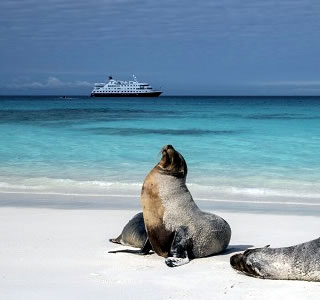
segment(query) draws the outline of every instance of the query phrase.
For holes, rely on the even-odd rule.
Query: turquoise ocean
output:
[[[132,197],[132,201],[137,201],[144,178],[160,158],[159,152],[164,145],[171,144],[184,156],[188,165],[187,184],[195,199],[231,204],[236,201],[268,205],[269,203],[310,206],[310,209],[320,210],[320,97],[189,97],[129,98],[104,98],[74,97],[69,98],[34,96],[22,97],[0,96],[0,193],[46,194],[84,196]]]

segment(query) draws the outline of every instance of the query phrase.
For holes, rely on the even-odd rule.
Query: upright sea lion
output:
[[[272,248],[267,247],[246,250],[243,254],[235,254],[230,259],[230,263],[233,268],[247,275],[259,278],[268,279],[296,280],[315,281],[320,281],[320,238],[304,243],[289,247],[279,248]]]
[[[171,145],[163,146],[161,151],[162,157],[160,161],[150,172],[145,179],[142,189],[141,198],[144,219],[149,241],[153,249],[157,254],[166,258],[165,262],[168,266],[172,267],[188,263],[190,258],[198,258],[220,253],[228,246],[231,236],[231,229],[227,222],[219,216],[210,213],[202,212],[195,203],[186,185],[187,165],[182,155],[174,149]]]
[[[142,212],[141,212],[137,214],[125,225],[125,226],[121,233],[117,238],[111,239],[108,241],[115,243],[133,247],[138,248],[142,248],[146,242],[147,238],[147,233],[146,233],[144,221]]]

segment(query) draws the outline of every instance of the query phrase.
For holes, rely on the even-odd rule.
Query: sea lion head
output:
[[[181,178],[186,178],[187,174],[187,165],[183,157],[179,152],[174,149],[172,145],[165,145],[161,150],[162,157],[160,161],[157,165],[158,170],[162,173],[164,174],[173,176]]]
[[[236,254],[232,256],[231,255],[230,262],[231,266],[235,269],[241,272],[244,272],[245,270],[245,265],[243,257],[243,254]]]
[[[250,256],[255,256],[255,253],[260,251],[261,249],[257,248],[259,249],[250,249],[246,250],[243,254],[236,254],[232,256],[231,255],[230,262],[231,266],[236,270],[244,273],[247,275],[255,277],[264,277],[260,274],[259,270],[261,267],[259,263],[255,259],[253,264],[252,259],[250,259]],[[267,248],[268,246],[264,247]]]

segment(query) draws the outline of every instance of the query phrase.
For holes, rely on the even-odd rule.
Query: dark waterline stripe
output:
[[[97,135],[118,135],[122,136],[145,135],[153,134],[166,135],[193,135],[197,136],[202,135],[232,135],[240,132],[241,131],[225,130],[212,130],[190,129],[157,129],[135,128],[92,128],[83,130]]]

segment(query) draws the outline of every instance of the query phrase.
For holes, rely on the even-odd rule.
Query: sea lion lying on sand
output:
[[[272,248],[267,247],[246,250],[243,254],[235,254],[230,259],[230,263],[233,268],[247,275],[259,278],[268,279],[304,280],[307,281],[320,281],[320,238],[304,243],[289,247],[279,248]]]
[[[123,245],[130,246],[137,248],[142,248],[144,245],[147,239],[147,233],[145,229],[145,226],[142,212],[136,214],[125,226],[121,233],[117,238],[111,239],[108,241],[115,243]]]

